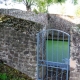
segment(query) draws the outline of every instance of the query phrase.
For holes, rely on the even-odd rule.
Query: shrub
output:
[[[0,80],[6,80],[7,78],[7,77],[6,73],[0,73]]]
[[[76,16],[80,16],[80,6],[79,4],[76,8],[75,12]]]

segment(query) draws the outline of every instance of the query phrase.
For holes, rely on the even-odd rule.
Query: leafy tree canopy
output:
[[[49,6],[54,3],[59,3],[57,2],[61,3],[66,1],[64,0],[12,0],[14,1],[23,2],[25,4],[27,11],[31,11],[31,6],[33,5],[37,6],[38,10],[36,11],[41,12],[44,13],[42,12],[47,12],[48,10],[48,6]]]

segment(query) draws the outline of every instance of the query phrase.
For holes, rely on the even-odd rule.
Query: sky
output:
[[[12,0],[0,0],[0,8],[12,9],[10,8],[20,9],[25,11],[26,9],[25,5],[21,3],[17,2],[12,2]]]
[[[51,5],[48,9],[48,12],[52,14],[52,13],[57,14],[61,14],[70,15],[74,15],[74,9],[75,9],[73,5],[71,4],[71,0],[67,0],[66,4],[64,5],[63,3],[62,7],[60,4],[55,4]],[[26,6],[22,3],[16,2],[12,2],[12,0],[0,0],[0,8],[4,8],[9,9],[13,8],[18,9],[25,11],[26,11]]]

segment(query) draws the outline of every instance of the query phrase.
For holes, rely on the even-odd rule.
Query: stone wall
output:
[[[72,42],[71,47],[71,54],[70,54],[73,61],[75,61],[75,63],[72,63],[76,66],[75,67],[71,66],[70,75],[70,80],[80,80],[80,33],[79,29],[80,31],[79,27],[75,26],[77,27],[72,27],[72,31],[71,29],[72,33],[72,37],[71,42]]]
[[[20,19],[14,18],[15,17],[6,16],[7,18],[3,20],[5,21],[1,22],[0,23],[0,59],[5,60],[8,65],[19,70],[24,73],[25,73],[29,76],[33,78],[36,78],[36,67],[37,65],[36,60],[37,62],[36,58],[37,60],[36,53],[36,33],[37,33],[44,28],[43,27],[43,26],[39,24],[33,22]]]
[[[72,19],[71,19],[66,16],[59,15],[53,14],[55,15],[51,14],[46,15],[46,13],[44,16],[40,17],[42,15],[38,15],[38,17],[33,15],[31,17],[27,17],[20,15],[25,12],[23,12],[17,16],[15,15],[20,12],[12,11],[12,14],[10,10],[9,14],[10,13],[9,15],[17,17],[16,19],[15,17],[14,19],[14,17],[9,17],[8,15],[7,21],[7,23],[5,19],[4,18],[4,22],[0,23],[0,45],[1,43],[0,48],[0,57],[1,59],[5,59],[7,60],[7,64],[19,70],[20,70],[25,73],[31,77],[35,79],[36,77],[36,64],[37,66],[36,61],[36,33],[43,29],[45,29],[47,26],[47,29],[58,29],[66,32],[70,34],[71,38],[70,53],[70,80],[79,80],[80,76],[80,33],[76,30],[79,30],[77,26],[75,29],[76,24],[77,24],[74,19],[74,22],[72,17]],[[36,22],[41,23],[39,24],[33,23]],[[21,19],[25,19],[26,18],[27,18],[25,21]],[[40,24],[43,24],[44,26],[44,27],[41,25]],[[28,16],[28,14],[24,14],[26,15]],[[45,24],[47,25],[45,28]],[[5,14],[4,10],[3,13]],[[26,20],[28,20],[30,21],[26,21]],[[33,21],[35,22],[30,22]],[[38,19],[42,19],[40,20]],[[39,20],[39,22],[37,21]],[[80,21],[79,19],[78,21]],[[18,19],[17,19],[18,18],[20,18]],[[34,18],[36,19],[33,19]]]
[[[80,29],[77,25],[76,27],[77,23],[76,21],[75,23],[75,20],[70,19],[69,20],[67,16],[58,15],[54,14],[55,15],[51,14],[48,16],[48,23],[49,27],[48,25],[47,29],[58,29],[63,31],[69,33],[71,37],[70,44],[70,76],[69,80],[79,80],[80,78]],[[79,25],[79,20],[78,23]]]
[[[33,13],[35,12],[30,12],[24,11],[17,9],[0,9],[0,14],[4,15],[2,14],[12,16],[18,18],[31,21],[42,24],[42,25],[46,25],[47,27],[48,23],[47,18],[47,14],[45,13],[44,15],[43,13],[37,14]]]
[[[72,20],[68,21],[70,20],[67,20],[68,16],[66,16],[55,14],[49,14],[48,17],[48,27],[46,28],[51,29],[56,29],[61,30],[70,34],[70,30],[72,26],[75,26],[75,24],[70,21]],[[69,19],[70,19],[70,18],[69,17]]]

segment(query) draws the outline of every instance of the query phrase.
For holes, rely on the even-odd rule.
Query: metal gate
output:
[[[70,67],[69,63],[70,53],[70,35],[67,33],[63,31],[54,29],[50,29],[42,31],[37,34],[37,80],[68,80],[69,78],[69,71]]]

